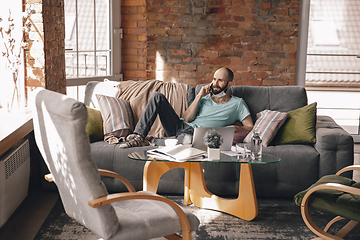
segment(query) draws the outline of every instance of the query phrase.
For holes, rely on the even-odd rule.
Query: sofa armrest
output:
[[[354,141],[351,135],[335,122],[331,117],[327,116],[317,116],[316,135],[316,142],[314,146],[317,151],[319,152],[320,156],[319,178],[325,175],[334,174],[341,169],[347,166],[354,164]],[[349,172],[343,175],[350,178],[351,178],[353,173]]]

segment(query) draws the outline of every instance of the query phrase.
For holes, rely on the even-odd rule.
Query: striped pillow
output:
[[[103,121],[104,135],[108,135],[110,134],[116,137],[125,137],[133,131],[134,127],[132,110],[128,102],[125,100],[103,95],[96,94],[97,100],[98,98],[99,107]]]
[[[268,110],[264,110],[261,112],[257,113],[257,119],[254,126],[254,130],[261,133],[260,134],[262,139],[262,143],[264,147],[267,147],[268,145],[272,140],[278,131],[281,126],[283,125],[286,120],[288,115],[286,112],[281,112]],[[250,134],[252,133],[248,134],[244,140],[244,142],[250,143],[251,138],[252,134]]]

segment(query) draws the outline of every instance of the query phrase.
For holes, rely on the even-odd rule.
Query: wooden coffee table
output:
[[[221,153],[220,160],[211,160],[204,158],[198,158],[179,162],[168,159],[156,159],[148,155],[146,151],[129,153],[128,157],[135,160],[147,161],[144,167],[143,180],[143,190],[157,193],[158,184],[161,176],[168,171],[175,168],[185,168],[184,191],[184,204],[188,205],[192,203],[197,207],[215,210],[227,213],[248,221],[253,220],[258,214],[258,209],[251,164],[270,164],[279,162],[281,159],[273,155],[263,154],[261,160],[254,160],[249,157],[245,157],[239,154],[231,156]],[[239,183],[239,192],[237,199],[228,199],[219,197],[209,192],[206,186],[202,166],[202,162],[228,163],[241,163]]]

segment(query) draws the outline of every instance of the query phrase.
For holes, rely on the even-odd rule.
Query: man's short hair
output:
[[[234,74],[232,70],[228,68],[225,67],[225,69],[227,72],[229,77],[229,81],[233,81],[234,77]]]

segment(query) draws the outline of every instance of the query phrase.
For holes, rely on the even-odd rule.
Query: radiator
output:
[[[29,182],[30,174],[30,153],[29,140],[26,140],[18,146],[10,153],[5,155],[0,161],[0,228],[4,225],[9,218],[14,212],[26,197],[28,193]]]

